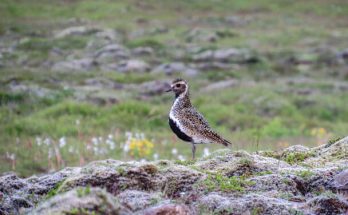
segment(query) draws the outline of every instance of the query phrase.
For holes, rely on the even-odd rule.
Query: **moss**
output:
[[[90,186],[88,186],[84,188],[82,187],[77,188],[76,192],[77,192],[78,197],[81,197],[79,198],[86,196],[90,194],[91,190]]]
[[[147,164],[140,167],[140,168],[147,173],[151,175],[153,175],[157,173],[158,171],[158,169],[155,165],[151,164]]]
[[[278,194],[279,198],[287,200],[291,199],[293,196],[291,193],[287,192],[281,192],[280,194],[279,192],[279,196]]]
[[[257,176],[262,176],[272,174],[274,173],[271,171],[268,170],[264,171],[258,172],[253,175]]]
[[[263,214],[263,208],[259,207],[255,207],[257,208],[253,208],[251,212],[251,215],[258,215]]]
[[[227,177],[219,173],[214,174],[210,173],[205,180],[204,180],[200,183],[208,190],[206,191],[211,191],[216,190],[228,192],[229,191],[243,192],[246,186],[254,184],[254,182],[247,181],[246,182],[245,177],[241,177],[237,176]]]
[[[45,199],[48,199],[58,194],[60,191],[65,181],[64,180],[59,182],[50,190],[48,190],[50,191],[46,194]]]
[[[262,156],[269,157],[277,159],[280,159],[281,157],[282,156],[278,153],[274,151],[263,151],[261,154]]]
[[[94,215],[98,214],[94,211],[90,211],[84,208],[75,208],[71,209],[71,210],[64,213],[64,214],[69,215]]]
[[[311,171],[309,170],[304,170],[302,171],[296,172],[296,175],[304,179],[305,180],[307,180],[315,174]]]
[[[185,161],[180,160],[176,160],[175,163],[176,164],[180,165],[187,166],[195,164],[196,160],[183,160]]]
[[[325,146],[325,148],[328,148],[329,147],[343,138],[344,137],[333,137],[335,138],[331,138]]]
[[[247,166],[251,166],[253,163],[253,161],[248,158],[241,158],[243,159],[239,160],[238,164],[240,165]]]
[[[295,164],[297,164],[304,161],[306,159],[315,155],[312,153],[293,152],[292,152],[288,154],[283,157],[282,160],[283,160],[288,163],[292,165]]]
[[[126,170],[125,169],[121,167],[117,167],[116,170],[119,174],[121,176],[125,176],[126,174]]]

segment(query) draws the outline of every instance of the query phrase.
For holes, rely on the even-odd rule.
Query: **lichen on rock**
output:
[[[5,174],[0,177],[0,214],[17,214],[21,213],[40,214],[156,214],[272,214],[343,214],[348,212],[347,189],[348,179],[347,175],[348,165],[348,137],[333,143],[315,148],[308,148],[300,146],[293,146],[276,153],[272,152],[264,152],[250,153],[242,151],[219,150],[204,158],[189,162],[163,160],[152,162],[121,161],[111,160],[96,161],[82,167],[66,168],[55,173],[27,178],[20,178],[13,173]]]

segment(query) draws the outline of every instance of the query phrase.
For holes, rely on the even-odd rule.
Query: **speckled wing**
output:
[[[230,144],[230,142],[224,139],[211,129],[208,123],[200,113],[193,108],[185,108],[180,110],[180,116],[179,120],[181,125],[185,130],[185,134],[186,132],[192,138],[195,143],[218,143],[222,144],[226,146]]]

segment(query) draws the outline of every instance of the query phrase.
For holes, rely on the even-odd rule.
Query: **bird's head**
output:
[[[188,91],[188,85],[186,81],[182,79],[175,79],[172,83],[170,87],[171,88],[166,91],[168,92],[172,92],[170,91],[174,92],[176,97],[178,97],[183,94],[186,94]]]

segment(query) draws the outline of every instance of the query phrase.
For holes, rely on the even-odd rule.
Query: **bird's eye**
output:
[[[175,85],[177,88],[181,87],[181,84],[177,84]]]

